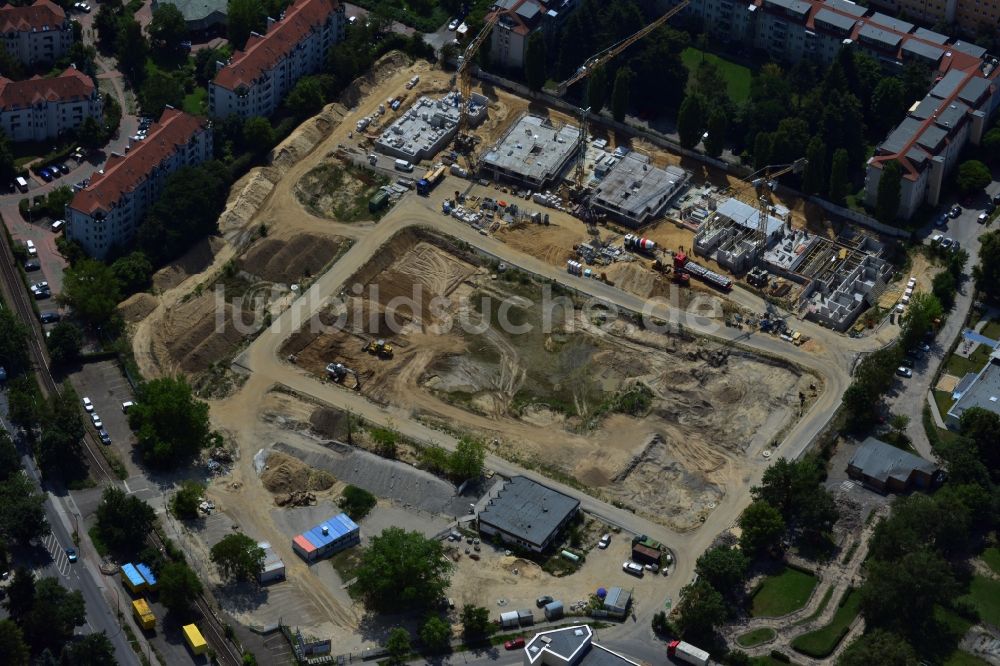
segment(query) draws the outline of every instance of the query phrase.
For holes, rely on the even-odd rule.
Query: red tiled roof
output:
[[[89,185],[74,196],[70,207],[91,216],[99,210],[109,210],[126,193],[134,190],[153,170],[181,146],[187,144],[199,129],[205,126],[205,120],[175,109],[166,109],[159,121],[151,126],[146,139],[141,141],[124,157],[112,156],[105,165],[103,174],[95,173]]]
[[[8,5],[0,8],[0,32],[6,33],[13,32],[27,32],[33,29],[40,30],[47,26],[51,29],[61,29],[66,19],[66,14],[62,8],[49,0],[37,0],[32,6],[18,6]]]
[[[0,76],[0,108],[5,110],[29,107],[42,102],[66,101],[86,98],[93,94],[95,87],[92,79],[81,71],[71,67],[57,77],[45,78],[38,76],[22,81],[13,81]]]
[[[328,17],[339,9],[339,0],[297,0],[286,9],[284,18],[272,26],[264,36],[251,36],[243,50],[234,54],[229,63],[217,73],[213,83],[223,88],[234,91],[241,85],[249,86],[266,71],[273,67],[290,53],[295,47],[314,27],[322,25]]]

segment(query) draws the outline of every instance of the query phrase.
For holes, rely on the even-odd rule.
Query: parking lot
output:
[[[132,449],[133,437],[127,421],[127,416],[122,410],[122,402],[134,400],[134,395],[130,386],[114,360],[108,360],[85,364],[70,376],[70,380],[81,398],[87,397],[92,401],[95,413],[100,416],[104,428],[111,437],[111,446],[126,465],[130,477],[140,475],[141,471],[132,459]]]

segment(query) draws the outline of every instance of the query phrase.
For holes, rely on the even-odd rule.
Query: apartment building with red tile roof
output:
[[[102,100],[92,78],[74,68],[69,68],[58,76],[50,78],[36,77],[21,81],[14,81],[0,76],[0,126],[9,139],[16,142],[25,141],[40,141],[56,137],[65,132],[76,129],[87,117],[102,118]]]
[[[102,170],[94,175],[87,187],[77,193],[67,207],[67,237],[77,241],[89,255],[103,259],[113,246],[124,247],[133,239],[139,223],[164,186],[167,176],[185,166],[194,166],[212,158],[212,133],[208,120],[168,107],[157,122],[151,126],[146,139],[135,143],[125,155],[113,155]]]
[[[221,67],[209,87],[209,105],[210,115],[221,118],[236,115],[242,118],[270,115],[300,78],[319,71],[325,61],[329,49],[344,38],[346,27],[345,7],[337,0],[295,0],[278,20],[268,19],[268,30],[262,35],[253,34],[242,51],[236,52],[227,64]]]
[[[67,53],[73,41],[73,33],[71,24],[62,8],[49,0],[37,0],[33,5],[19,7],[11,5],[0,6],[0,39],[7,54],[29,67],[39,63],[53,63]]]

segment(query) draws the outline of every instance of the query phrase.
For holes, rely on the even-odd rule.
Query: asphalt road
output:
[[[434,228],[476,247],[506,263],[601,299],[609,305],[638,312],[647,309],[664,320],[674,317],[691,327],[701,327],[712,322],[689,316],[664,303],[655,304],[597,281],[572,276],[441,214],[440,207],[446,193],[469,183],[450,178],[425,199],[412,193],[405,195],[380,223],[372,225],[340,225],[326,221],[333,231],[356,239],[351,249],[237,358],[236,365],[252,371],[244,390],[246,395],[262,394],[267,388],[278,383],[315,400],[344,409],[376,423],[390,422],[405,436],[421,441],[433,441],[447,448],[455,447],[454,439],[415,420],[408,411],[394,406],[383,408],[340,386],[325,383],[277,356],[282,342],[345,287],[351,276],[393,236],[407,227],[418,226]],[[809,352],[766,334],[752,334],[715,324],[712,335],[721,342],[737,344],[800,364],[822,378],[824,391],[782,441],[775,454],[793,458],[801,454],[834,413],[849,381],[849,369],[856,354],[884,344],[876,338],[851,339],[802,320],[794,326],[817,341],[817,351]],[[676,604],[681,588],[692,579],[695,556],[708,547],[716,535],[731,526],[750,499],[745,490],[758,481],[768,463],[759,450],[750,451],[742,469],[745,475],[739,487],[728,488],[724,499],[698,531],[678,533],[491,455],[486,465],[505,475],[521,474],[538,480],[580,500],[583,509],[630,532],[646,534],[671,546],[678,555],[676,569],[671,573],[668,597]],[[655,642],[648,620],[666,602],[666,598],[644,603],[636,621],[625,623],[607,631],[608,640],[621,641],[621,645]],[[758,312],[764,311],[761,300],[737,289],[732,298]]]

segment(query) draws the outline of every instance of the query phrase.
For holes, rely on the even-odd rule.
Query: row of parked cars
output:
[[[46,182],[50,182],[66,174],[70,174],[71,168],[63,162],[48,166],[35,169],[36,174]]]
[[[82,403],[85,411],[90,417],[92,423],[95,428],[102,443],[106,445],[110,445],[112,441],[110,436],[104,427],[103,421],[96,411],[93,403],[89,397],[82,397]],[[129,410],[135,403],[132,401],[127,401],[122,403],[121,407],[123,412],[127,414]]]

